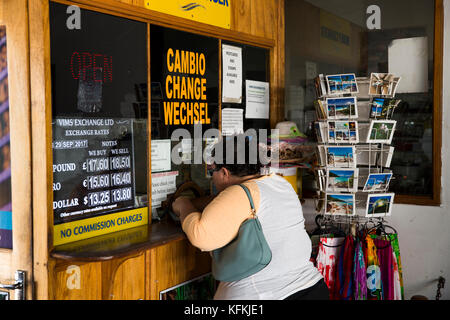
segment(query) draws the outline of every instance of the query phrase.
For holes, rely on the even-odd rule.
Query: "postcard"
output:
[[[321,74],[315,78],[314,81],[316,92],[317,99],[318,98],[320,98],[326,95],[327,93],[325,85],[325,82],[323,74]]]
[[[320,78],[317,76],[314,80],[315,89],[316,97],[319,98],[323,96],[322,91],[321,93]]]
[[[327,143],[328,141],[328,123],[326,122],[316,121],[314,126],[316,133],[317,139],[319,143]]]
[[[327,119],[341,119],[358,118],[357,103],[356,97],[345,97],[343,98],[327,98],[326,103]]]
[[[373,98],[371,102],[369,118],[376,119],[389,119],[391,118],[396,107],[397,107],[401,100],[399,100],[388,98]]]
[[[324,145],[317,145],[317,155],[318,165],[322,167],[323,167],[327,166],[327,162],[326,159],[327,158],[326,153],[326,149]]]
[[[327,184],[326,191],[335,192],[357,192],[358,186],[358,168],[350,169],[334,169],[328,168],[327,171],[327,180],[326,178]]]
[[[318,144],[319,143],[323,143],[324,141],[324,139],[322,133],[323,129],[321,127],[321,123],[316,121],[314,124],[314,129],[316,136]]]
[[[394,82],[397,78],[393,74],[387,73],[371,73],[370,77],[369,90],[369,95],[376,95],[389,96],[393,95],[394,91],[394,85],[398,84],[398,79],[396,83]]]
[[[367,143],[382,143],[391,144],[395,129],[396,124],[396,120],[372,120],[370,123],[369,132],[367,136]]]
[[[319,74],[320,86],[322,94],[323,95],[327,95],[327,89],[325,83],[325,79],[323,74]]]
[[[317,186],[320,191],[325,191],[326,185],[326,174],[325,170],[321,169],[315,171],[316,177]]]
[[[337,75],[330,75],[326,76],[326,80],[329,94],[332,95],[349,94],[358,93],[358,88],[355,74],[341,74]]]
[[[349,168],[356,167],[355,146],[325,146],[326,152],[326,163],[327,167]]]
[[[369,174],[369,175],[363,189],[364,192],[381,191],[385,191],[389,188],[389,183],[392,177],[392,173],[372,173],[374,174]]]
[[[317,118],[320,119],[325,119],[327,118],[327,114],[325,111],[324,105],[322,100],[315,100],[314,103],[316,111]]]
[[[390,216],[392,210],[393,202],[395,194],[393,193],[385,193],[383,194],[379,193],[377,194],[368,194],[365,217],[369,218],[374,217],[379,217]]]
[[[325,214],[331,215],[335,215],[354,216],[356,211],[355,210],[355,196],[356,195],[352,194],[327,193],[326,196],[325,210]]]
[[[355,121],[328,121],[328,142],[337,143],[359,143],[358,123]]]

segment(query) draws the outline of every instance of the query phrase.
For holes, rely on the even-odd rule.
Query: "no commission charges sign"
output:
[[[148,222],[148,208],[145,207],[127,211],[95,217],[87,219],[60,224],[54,226],[54,245],[59,245],[109,233],[118,231],[147,224]]]

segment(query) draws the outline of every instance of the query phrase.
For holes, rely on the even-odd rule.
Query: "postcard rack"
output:
[[[390,165],[395,148],[391,145],[397,122],[391,118],[400,101],[394,98],[400,78],[392,74],[372,73],[370,77],[356,78],[355,74],[319,75],[315,80],[316,93],[317,99],[314,104],[316,109],[316,121],[314,126],[317,137],[317,155],[318,163],[316,170],[317,197],[315,200],[317,213],[336,222],[351,223],[378,220],[391,215],[392,207],[395,194],[388,192],[390,182],[394,177]]]

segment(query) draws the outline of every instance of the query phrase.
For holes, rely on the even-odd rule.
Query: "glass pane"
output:
[[[316,117],[313,103],[316,97],[313,79],[320,74],[328,75],[350,73],[354,73],[357,78],[370,77],[371,73],[392,73],[402,77],[394,97],[401,100],[392,117],[397,123],[392,144],[395,148],[390,168],[395,172],[389,189],[397,194],[433,196],[432,162],[433,108],[433,87],[434,1],[424,0],[411,1],[403,0],[376,0],[372,1],[362,0],[349,1],[341,0],[287,0],[285,4],[286,24],[286,102],[285,116],[289,120],[295,121],[302,132],[308,135],[311,143],[316,141],[312,123]],[[313,176],[305,172],[303,187],[313,189],[315,184]]]
[[[219,78],[218,74],[219,60],[218,39],[167,28],[151,25],[150,31],[151,63],[151,144],[152,152],[151,156],[152,168],[152,218],[159,219],[164,215],[165,211],[162,207],[162,202],[166,200],[168,195],[175,192],[176,187],[187,181],[192,181],[207,195],[210,190],[210,180],[206,176],[206,168],[201,159],[194,157],[200,152],[194,152],[198,147],[194,140],[196,133],[202,136],[207,129],[218,128],[219,113],[218,108]],[[178,148],[179,161],[174,160],[170,153]],[[183,130],[185,134],[181,139],[176,134],[172,137],[175,130]],[[193,124],[197,122],[201,123],[201,130]],[[205,147],[204,140],[201,147]]]
[[[139,225],[147,221],[148,210],[132,210],[147,207],[147,148],[147,24],[86,10],[72,11],[65,5],[50,3],[52,84],[53,174],[55,241],[66,242]]]
[[[226,44],[242,48],[242,60],[243,98],[241,104],[222,102],[222,109],[229,108],[239,108],[244,110],[244,114],[245,116],[246,100],[246,89],[245,80],[251,80],[255,81],[268,82],[270,81],[269,66],[269,50],[267,49],[226,41],[222,41],[222,44],[226,45]],[[269,119],[259,119],[245,118],[243,131],[250,129],[270,129],[270,124]]]

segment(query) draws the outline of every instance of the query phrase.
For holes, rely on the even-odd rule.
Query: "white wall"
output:
[[[409,299],[415,295],[422,295],[431,300],[435,299],[437,290],[438,278],[442,275],[446,280],[446,285],[441,291],[441,300],[450,300],[450,188],[450,75],[450,0],[444,0],[444,62],[443,103],[442,146],[442,180],[441,207],[406,205],[397,204],[393,206],[392,216],[387,219],[388,223],[396,229],[399,235],[399,240],[405,292],[405,299]],[[308,230],[315,228],[314,221],[315,216],[312,202],[308,201],[303,208]]]

